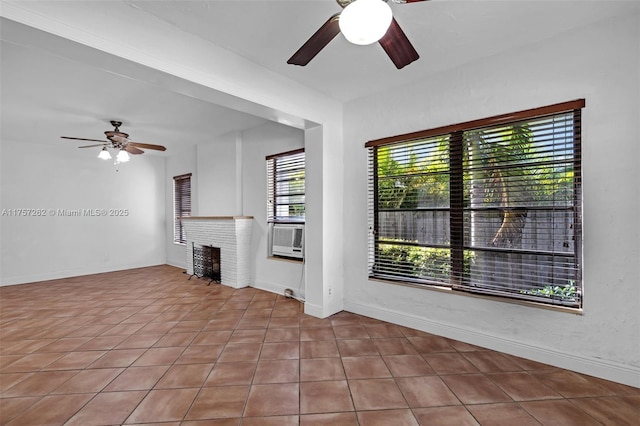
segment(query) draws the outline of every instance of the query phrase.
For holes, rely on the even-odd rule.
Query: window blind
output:
[[[180,218],[182,217],[191,215],[191,173],[173,177],[174,187],[174,242],[181,243],[186,243],[186,237],[184,227]]]
[[[266,157],[267,171],[267,216],[268,222],[304,222],[305,214],[305,156],[304,149],[291,151]]]
[[[414,282],[419,284],[444,286],[457,290],[577,307],[581,305],[582,282],[581,235],[581,110],[584,99],[501,116],[369,142],[369,220],[372,233],[369,242],[369,270],[372,277]]]

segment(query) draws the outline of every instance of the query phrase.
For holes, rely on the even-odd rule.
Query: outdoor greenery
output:
[[[575,301],[578,296],[577,290],[574,280],[569,280],[568,284],[564,286],[557,286],[547,285],[542,288],[538,288],[527,290],[520,291],[523,294],[545,297],[552,299],[556,299],[564,301]]]
[[[436,281],[449,282],[451,268],[450,257],[450,250],[445,248],[434,248],[415,246],[409,246],[397,244],[380,244],[377,259],[376,272],[381,273],[392,274],[397,273],[399,269],[402,270],[402,275],[420,279],[428,277],[428,278]],[[474,253],[470,251],[464,251],[464,271],[468,272],[474,259]]]

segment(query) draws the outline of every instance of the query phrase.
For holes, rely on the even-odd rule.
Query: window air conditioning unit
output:
[[[283,256],[297,258],[303,258],[304,232],[304,224],[273,224],[272,243],[272,255]]]

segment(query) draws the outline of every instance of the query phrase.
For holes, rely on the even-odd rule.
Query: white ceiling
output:
[[[435,0],[409,4],[390,4],[396,19],[420,55],[420,59],[401,70],[396,69],[379,45],[363,46],[350,45],[340,34],[305,67],[289,65],[285,62],[330,16],[341,9],[334,0],[188,1],[147,0],[111,1],[25,2],[21,5],[45,15],[53,9],[66,11],[70,17],[79,11],[98,14],[106,19],[135,19],[136,31],[144,31],[145,22],[158,20],[219,46],[273,71],[343,102],[426,78],[433,74],[462,66],[466,63],[514,49],[524,49],[542,39],[616,15],[628,13],[630,1],[478,1]],[[7,20],[2,25],[1,75],[2,137],[18,141],[63,144],[74,146],[75,142],[59,140],[60,135],[100,139],[112,119],[123,120],[122,130],[129,133],[133,140],[164,145],[171,151],[183,146],[209,141],[214,136],[257,126],[266,120],[229,109],[183,94],[160,88],[154,81],[158,75],[142,68],[136,72],[141,78],[132,78],[95,66],[95,61],[84,62],[81,55],[68,56],[50,51],[40,41],[43,34]],[[85,55],[108,55],[93,51]]]

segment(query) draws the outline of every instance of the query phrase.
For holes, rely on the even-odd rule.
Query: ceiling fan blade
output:
[[[142,154],[145,152],[130,144],[128,144],[128,145],[124,147],[124,150],[131,154],[137,155],[138,154]]]
[[[308,64],[340,31],[338,21],[340,13],[336,13],[327,20],[303,45],[287,62],[289,64],[304,66]]]
[[[418,59],[419,55],[408,39],[406,35],[394,18],[392,18],[391,24],[387,32],[379,42],[382,47],[398,69],[400,69]]]
[[[77,147],[79,148],[89,148],[102,146],[106,146],[108,144],[104,143],[100,143],[102,144],[97,144],[82,146]]]
[[[74,140],[91,141],[96,142],[107,143],[103,140],[91,139],[81,138],[71,137],[61,136],[61,138],[66,139]]]
[[[134,147],[150,149],[161,151],[166,151],[166,149],[164,146],[151,144],[141,143],[137,142],[129,141],[127,145],[128,146],[134,146]]]

